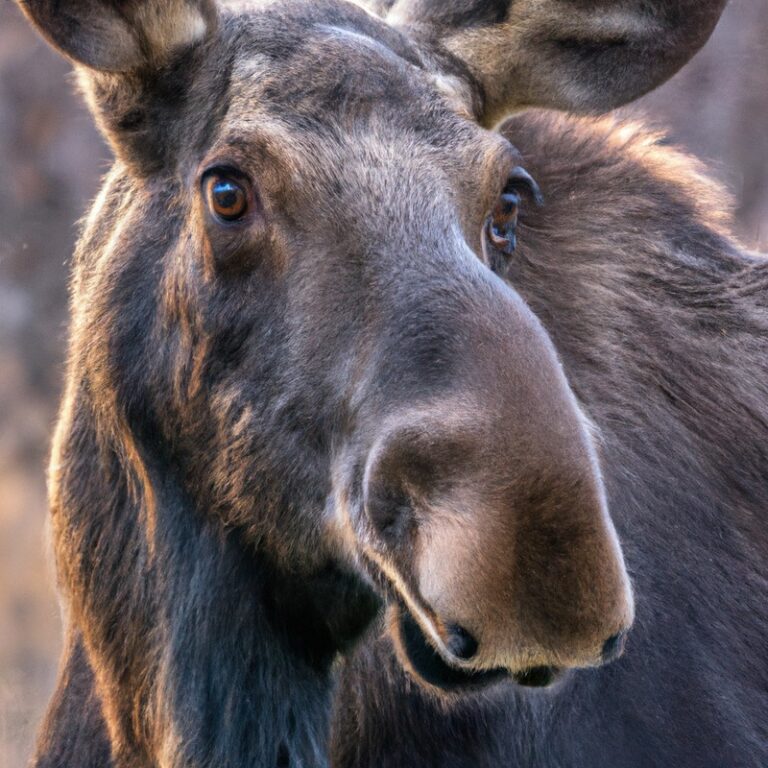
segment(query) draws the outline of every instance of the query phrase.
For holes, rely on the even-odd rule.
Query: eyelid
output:
[[[239,167],[225,161],[207,165],[200,175],[201,182],[204,183],[211,175],[215,174],[244,181],[248,186],[252,186],[252,182],[250,176]]]
[[[525,190],[532,201],[539,207],[544,204],[544,197],[538,184],[534,179],[521,165],[517,165],[510,171],[505,185],[503,194],[509,191],[516,192],[521,188]]]
[[[522,157],[517,149],[505,139],[504,139],[495,163],[495,171],[497,175],[497,183],[498,195],[502,195],[508,184],[509,178],[515,169],[521,166],[523,162]]]

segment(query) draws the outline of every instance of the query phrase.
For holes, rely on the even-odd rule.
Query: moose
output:
[[[768,261],[741,248],[729,232],[727,197],[691,159],[642,127],[596,114],[632,100],[670,77],[707,41],[725,0],[393,0],[365,5],[333,0],[217,4],[204,0],[18,0],[31,21],[76,67],[79,84],[116,159],[86,220],[74,259],[68,368],[50,467],[51,528],[67,632],[60,676],[33,759],[36,768],[181,768],[439,766],[755,768],[768,764],[768,536]]]

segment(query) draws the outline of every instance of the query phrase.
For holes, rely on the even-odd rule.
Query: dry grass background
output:
[[[61,378],[66,329],[66,289],[67,263],[76,234],[75,224],[95,192],[109,155],[67,79],[69,67],[32,33],[11,0],[0,0],[0,768],[21,768],[29,757],[36,727],[55,680],[61,628],[43,537],[46,512],[44,470]],[[686,69],[664,87],[631,109],[645,114],[705,160],[734,193],[737,203],[737,229],[748,246],[768,248],[768,4],[765,0],[732,0],[710,44]]]

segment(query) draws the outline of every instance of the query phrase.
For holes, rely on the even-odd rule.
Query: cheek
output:
[[[242,278],[256,272],[277,276],[285,271],[287,260],[286,248],[280,236],[280,227],[260,208],[252,212],[245,219],[231,222],[221,221],[212,216],[208,210],[202,195],[198,195],[192,209],[190,223],[200,250],[206,275],[211,280],[224,280],[232,278]]]
[[[225,225],[218,227],[213,224],[208,226],[204,239],[205,260],[208,274],[215,278],[225,279],[234,277],[239,278],[245,277],[257,271],[278,274],[284,269],[284,257],[277,240],[270,228],[254,228],[237,225]]]

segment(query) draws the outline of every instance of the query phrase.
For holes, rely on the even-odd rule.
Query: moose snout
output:
[[[402,659],[424,680],[455,680],[457,670],[495,679],[500,670],[526,685],[547,685],[557,668],[596,667],[620,655],[634,616],[632,592],[615,529],[609,515],[592,430],[572,392],[548,335],[519,297],[501,283],[479,282],[463,286],[462,303],[451,305],[438,297],[420,325],[414,308],[406,335],[379,352],[390,368],[404,373],[373,399],[378,408],[363,414],[365,446],[361,487],[350,495],[363,501],[358,533],[367,561],[374,564],[391,589],[391,628]],[[494,314],[484,312],[484,300],[494,298]],[[451,675],[438,674],[448,665]]]
[[[457,624],[449,624],[446,628],[446,636],[445,640],[446,650],[454,657],[462,661],[469,661],[477,654],[479,645],[477,640],[465,629]],[[603,644],[599,657],[595,660],[596,664],[607,664],[617,659],[623,654],[629,630],[623,629],[610,636]]]
[[[477,419],[479,405],[464,411],[442,405],[436,414],[410,413],[379,444],[368,461],[365,480],[365,511],[375,558],[428,644],[446,663],[474,670],[506,669],[527,685],[549,684],[554,668],[599,666],[621,656],[634,613],[632,593],[618,541],[606,507],[600,475],[587,432],[576,424],[557,432],[567,447],[548,440],[548,451],[530,435],[511,442],[491,420]]]

